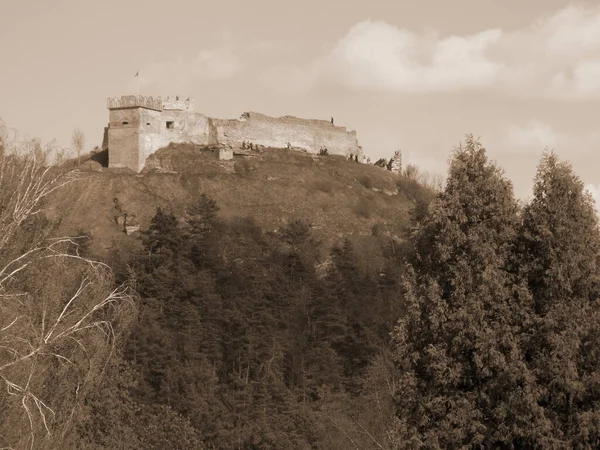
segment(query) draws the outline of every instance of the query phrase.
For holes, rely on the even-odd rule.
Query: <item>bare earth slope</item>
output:
[[[251,216],[266,230],[274,231],[287,222],[297,219],[305,219],[311,225],[315,233],[327,246],[351,236],[357,243],[362,239],[372,239],[373,227],[387,234],[399,236],[414,203],[397,187],[398,175],[374,166],[349,161],[340,156],[317,156],[293,150],[269,149],[236,154],[233,161],[218,161],[215,150],[180,144],[161,149],[149,158],[146,169],[140,174],[127,171],[103,168],[95,163],[84,164],[84,175],[82,179],[60,192],[51,199],[48,215],[54,219],[61,218],[61,233],[68,234],[86,232],[92,236],[94,250],[101,255],[120,247],[128,247],[137,241],[137,232],[129,236],[115,223],[113,201],[116,197],[126,212],[135,215],[135,220],[144,230],[158,207],[168,208],[178,217],[182,216],[186,207],[203,193],[215,199],[221,209],[220,217]]]

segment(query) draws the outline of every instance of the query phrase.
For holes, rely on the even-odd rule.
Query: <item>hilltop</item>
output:
[[[95,254],[105,255],[116,247],[125,248],[135,244],[138,231],[128,236],[115,221],[114,198],[128,215],[134,215],[133,222],[146,229],[158,206],[170,210],[178,217],[183,217],[186,207],[203,193],[216,200],[223,219],[239,216],[252,217],[264,230],[276,232],[282,225],[298,219],[305,220],[322,241],[324,249],[348,236],[357,244],[384,236],[401,239],[416,197],[431,195],[428,190],[394,173],[371,165],[352,162],[339,155],[321,156],[295,150],[266,148],[259,151],[239,151],[231,161],[219,161],[216,148],[187,144],[170,144],[149,157],[145,168],[140,174],[126,169],[107,169],[97,162],[100,158],[96,155],[82,164],[83,178],[53,196],[48,214],[51,219],[61,217],[60,232],[67,234],[84,232],[90,234]]]

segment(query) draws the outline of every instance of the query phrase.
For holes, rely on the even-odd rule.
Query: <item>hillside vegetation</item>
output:
[[[340,156],[318,156],[292,150],[270,149],[235,156],[234,161],[218,161],[215,151],[190,145],[172,145],[151,156],[143,173],[139,174],[126,170],[100,168],[99,164],[84,164],[85,175],[81,181],[62,190],[53,197],[51,218],[61,218],[61,233],[85,232],[91,236],[94,249],[99,255],[107,255],[115,246],[128,247],[137,238],[125,236],[115,223],[113,198],[117,198],[119,203],[126,212],[135,215],[133,222],[146,229],[158,206],[170,210],[178,217],[203,193],[218,201],[222,218],[251,216],[264,230],[275,231],[295,220],[303,219],[323,242],[325,250],[348,236],[358,245],[369,236],[385,234],[402,238],[414,201],[431,197],[433,191],[422,186],[411,177],[402,177],[372,165],[351,162]]]
[[[405,173],[399,177],[370,166],[303,154],[268,152],[236,157],[236,162],[219,162],[208,148],[172,147],[159,152],[145,173],[43,166],[39,146],[13,148],[0,141],[0,383],[0,446],[5,448],[80,449],[364,449],[541,449],[600,448],[600,230],[593,200],[569,164],[547,151],[539,165],[530,202],[516,202],[511,183],[477,140],[470,136],[453,151],[445,187],[434,194]],[[316,190],[334,198],[331,215],[315,206]],[[128,235],[123,230],[124,211],[135,211],[138,230]],[[356,207],[363,198],[374,198],[372,211]]]

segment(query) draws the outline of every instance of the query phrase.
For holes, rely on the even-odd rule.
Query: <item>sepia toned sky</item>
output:
[[[554,0],[427,0],[411,1],[365,0],[253,0],[220,2],[136,0],[0,0],[0,117],[10,126],[46,142],[53,138],[68,148],[72,129],[77,126],[85,132],[89,149],[101,143],[102,131],[108,119],[106,97],[137,93],[137,80],[133,76],[139,69],[141,94],[194,96],[197,111],[214,117],[237,118],[243,111],[257,111],[276,116],[289,114],[307,118],[335,119],[336,124],[355,129],[366,154],[374,161],[402,149],[405,161],[435,172],[444,173],[451,150],[470,132],[479,137],[489,153],[506,171],[519,197],[527,197],[542,150],[553,147],[563,159],[568,159],[593,193],[600,190],[600,11],[600,2],[573,2]]]

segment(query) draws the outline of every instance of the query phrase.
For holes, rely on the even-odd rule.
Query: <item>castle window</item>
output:
[[[149,122],[147,122],[146,125],[149,126],[152,124]]]
[[[124,121],[123,120],[122,125],[127,125],[130,123],[128,121]]]
[[[166,124],[166,128],[169,129],[173,129],[174,127],[174,121],[167,121]]]

